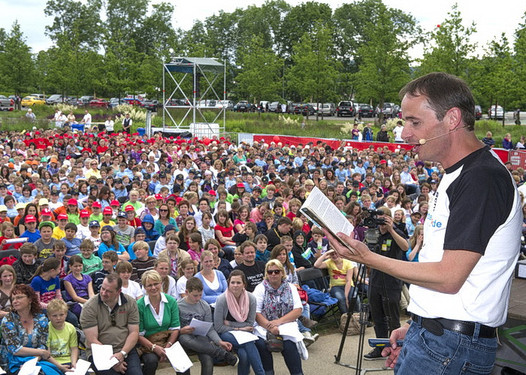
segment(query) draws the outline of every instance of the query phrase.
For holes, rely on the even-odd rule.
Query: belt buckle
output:
[[[425,319],[424,317],[423,321],[424,319],[422,326],[428,330],[428,331],[437,336],[442,336],[444,333],[444,329],[442,325],[438,320],[434,319]]]

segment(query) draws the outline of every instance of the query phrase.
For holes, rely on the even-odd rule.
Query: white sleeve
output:
[[[256,313],[261,313],[263,307],[264,291],[264,287],[263,283],[261,283],[257,285],[255,289],[252,293],[256,299]]]
[[[303,307],[299,294],[295,285],[291,283],[289,283],[289,287],[290,286],[293,298],[293,309],[299,308],[303,308]]]

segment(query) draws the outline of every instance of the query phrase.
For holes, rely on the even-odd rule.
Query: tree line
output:
[[[516,29],[514,42],[510,43],[504,34],[486,43],[482,56],[474,55],[477,47],[471,40],[476,31],[476,24],[465,26],[457,5],[453,6],[445,20],[432,31],[424,31],[411,14],[387,6],[380,0],[365,0],[344,4],[333,11],[328,4],[310,1],[293,7],[283,0],[269,0],[261,6],[250,6],[230,12],[220,12],[200,21],[195,21],[190,30],[175,29],[171,22],[175,9],[169,2],[151,4],[150,0],[48,0],[44,13],[52,19],[45,32],[54,44],[45,51],[33,51],[17,22],[7,31],[0,28],[0,92],[21,94],[33,92],[58,93],[71,96],[92,95],[103,97],[121,97],[127,94],[146,93],[151,97],[160,97],[162,84],[162,63],[175,56],[214,57],[226,63],[228,98],[233,100],[246,99],[253,103],[262,100],[286,100],[316,102],[332,102],[352,98],[357,101],[375,104],[396,101],[399,89],[410,79],[434,71],[444,71],[463,77],[471,86],[478,102],[484,107],[497,103],[507,108],[524,107],[526,100],[526,14]],[[411,47],[423,46],[424,56],[418,59],[410,55]],[[216,82],[218,92],[222,92],[222,82]]]

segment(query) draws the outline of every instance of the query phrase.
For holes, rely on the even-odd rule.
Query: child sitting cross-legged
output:
[[[48,329],[48,348],[50,352],[49,362],[55,364],[61,371],[65,373],[70,369],[75,368],[79,356],[79,352],[76,328],[65,320],[68,312],[68,308],[65,302],[56,298],[48,303],[47,308],[47,315],[50,322]]]

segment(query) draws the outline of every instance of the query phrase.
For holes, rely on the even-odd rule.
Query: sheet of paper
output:
[[[98,371],[103,371],[108,370],[116,364],[118,363],[118,359],[113,357],[113,349],[111,345],[106,345],[92,344],[91,347],[93,358],[94,363]]]
[[[176,372],[184,372],[194,365],[184,350],[179,342],[177,342],[169,348],[165,349],[166,355],[172,366]]]
[[[244,331],[235,331],[231,330],[233,331],[229,331],[235,338],[239,345],[252,341],[254,341],[258,340],[258,337],[252,333]]]
[[[193,318],[190,324],[191,327],[194,327],[194,330],[193,334],[196,335],[206,336],[208,332],[212,326],[212,323],[210,322],[201,321],[194,318]]]
[[[38,375],[40,371],[41,367],[37,366],[38,358],[36,357],[24,363],[19,372],[18,375]]]
[[[297,342],[301,340],[303,340],[303,336],[299,330],[299,329],[298,325],[296,321],[292,322],[291,322],[283,324],[279,326],[279,331],[280,335],[287,339],[291,339],[292,341]]]
[[[91,363],[82,359],[78,359],[76,366],[74,371],[70,372],[67,372],[67,375],[85,375],[89,369],[91,365]]]

